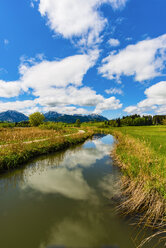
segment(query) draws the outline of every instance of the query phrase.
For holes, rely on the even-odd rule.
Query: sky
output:
[[[0,0],[0,112],[8,110],[16,110],[28,115],[37,111],[43,112],[54,111],[64,114],[100,114],[110,119],[133,114],[147,115],[166,114],[166,0],[160,0],[36,0]]]

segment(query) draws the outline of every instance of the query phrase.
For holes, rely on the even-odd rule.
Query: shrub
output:
[[[76,127],[80,127],[81,123],[79,119],[77,119],[75,125]]]
[[[42,121],[43,122],[45,118],[43,114],[39,112],[36,112],[34,113],[29,116],[29,119],[31,126],[39,126],[41,123],[42,125]]]

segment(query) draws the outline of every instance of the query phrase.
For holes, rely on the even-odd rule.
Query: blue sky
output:
[[[111,119],[117,117],[136,113],[141,114],[166,114],[166,18],[165,14],[166,6],[166,0],[41,0],[27,1],[17,0],[1,0],[0,9],[0,112],[10,109],[22,112],[28,115],[36,111],[46,112],[51,111],[72,114],[87,114],[92,113],[101,114]]]

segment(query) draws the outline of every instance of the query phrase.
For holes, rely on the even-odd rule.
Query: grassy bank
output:
[[[111,155],[112,155],[117,165],[121,168],[123,173],[122,184],[123,201],[121,207],[126,214],[133,214],[141,213],[139,216],[139,221],[147,225],[155,228],[160,227],[165,234],[166,226],[166,126],[161,126],[119,127],[110,127],[104,128],[104,124],[97,125],[93,126],[94,130],[99,132],[110,133],[115,137],[117,141],[114,149]]]
[[[0,128],[0,145],[2,145],[18,143],[43,139],[51,139],[58,136],[70,134],[79,132],[78,131],[78,128],[59,127],[55,129],[49,129],[49,126],[40,125],[42,126],[40,127],[35,127],[15,128]]]
[[[126,200],[122,203],[122,207],[126,212],[128,214],[138,212],[144,213],[144,215],[141,215],[141,221],[148,225],[155,227],[161,226],[165,229],[166,213],[166,159],[165,155],[166,147],[166,127],[157,126],[155,127],[129,127],[115,128],[110,131],[114,134],[118,142],[115,147],[113,155],[118,165],[122,168],[124,175],[122,186],[124,195],[126,196]]]
[[[37,128],[30,129],[27,128],[19,130],[7,130],[8,133],[13,132],[13,135],[11,136],[6,133],[4,133],[7,138],[3,140],[3,145],[1,145],[0,154],[0,173],[22,166],[21,165],[33,158],[39,155],[45,154],[62,150],[71,146],[82,142],[93,135],[93,131],[87,131],[84,133],[79,133],[77,128],[73,134],[73,129],[69,130],[66,130],[62,133],[57,132],[52,130],[40,130]],[[2,133],[3,132],[6,132],[3,129]],[[1,133],[1,137],[4,135]]]

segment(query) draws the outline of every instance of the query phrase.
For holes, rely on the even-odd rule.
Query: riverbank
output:
[[[166,158],[165,154],[166,148],[166,126],[148,126],[144,127],[124,127],[114,128],[110,127],[97,129],[103,132],[112,134],[116,140],[114,150],[110,153],[114,160],[114,163],[120,167],[124,175],[121,182],[122,201],[119,209],[126,215],[131,215],[135,214],[139,217],[137,222],[153,228],[160,228],[160,232],[166,233],[165,228],[166,230]]]
[[[3,145],[1,145],[0,154],[0,173],[2,173],[13,169],[18,168],[30,160],[40,155],[49,154],[47,153],[56,152],[65,149],[73,145],[84,142],[88,138],[92,137],[94,131],[86,130],[86,132],[80,132],[80,131],[76,129],[77,133],[73,133],[73,130],[67,132],[69,134],[66,134],[66,132],[59,134],[60,133],[54,133],[53,131],[47,132],[41,132],[41,133],[37,129],[36,133],[40,133],[40,134],[40,135],[35,134],[30,140],[30,134],[29,136],[29,140],[27,141],[19,140],[17,139],[17,143],[16,143],[15,139],[13,139],[15,142],[11,142]],[[39,141],[35,139],[39,136],[40,136],[40,137]],[[41,136],[42,133],[45,136]],[[24,139],[25,140],[25,136]]]
[[[112,128],[106,131],[114,135],[117,141],[111,154],[114,160],[115,164],[121,168],[124,176],[122,178],[121,189],[123,198],[123,202],[121,203],[120,208],[126,215],[139,214],[138,222],[155,229],[160,229],[156,234],[157,235],[163,234],[165,239],[166,229],[166,159],[165,155],[166,147],[166,127],[160,126],[156,127],[130,127]],[[148,240],[142,241],[142,245]]]
[[[140,212],[145,212],[146,220],[146,224],[150,225],[154,227],[159,223],[163,223],[166,218],[166,175],[165,177],[166,169],[165,158],[163,158],[158,155],[152,150],[150,145],[144,141],[143,142],[127,134],[123,134],[122,132],[118,131],[114,131],[114,135],[118,141],[113,152],[113,156],[116,162],[121,168],[124,174],[123,184],[123,193],[127,196],[126,201],[122,204],[122,208],[126,209],[127,213]],[[144,216],[141,221],[145,221]]]
[[[124,176],[122,179],[122,193],[125,197],[120,207],[121,210],[127,215],[129,215],[141,213],[138,219],[138,223],[141,223],[145,225],[159,230],[156,234],[148,239],[143,240],[140,247],[143,245],[156,235],[163,235],[163,238],[166,239],[166,162],[165,153],[164,153],[166,145],[164,137],[166,134],[165,130],[158,127],[154,131],[154,128],[136,128],[131,128],[120,128],[119,131],[113,130],[114,137],[117,139],[118,143],[116,144],[112,154],[116,164],[122,169]]]

